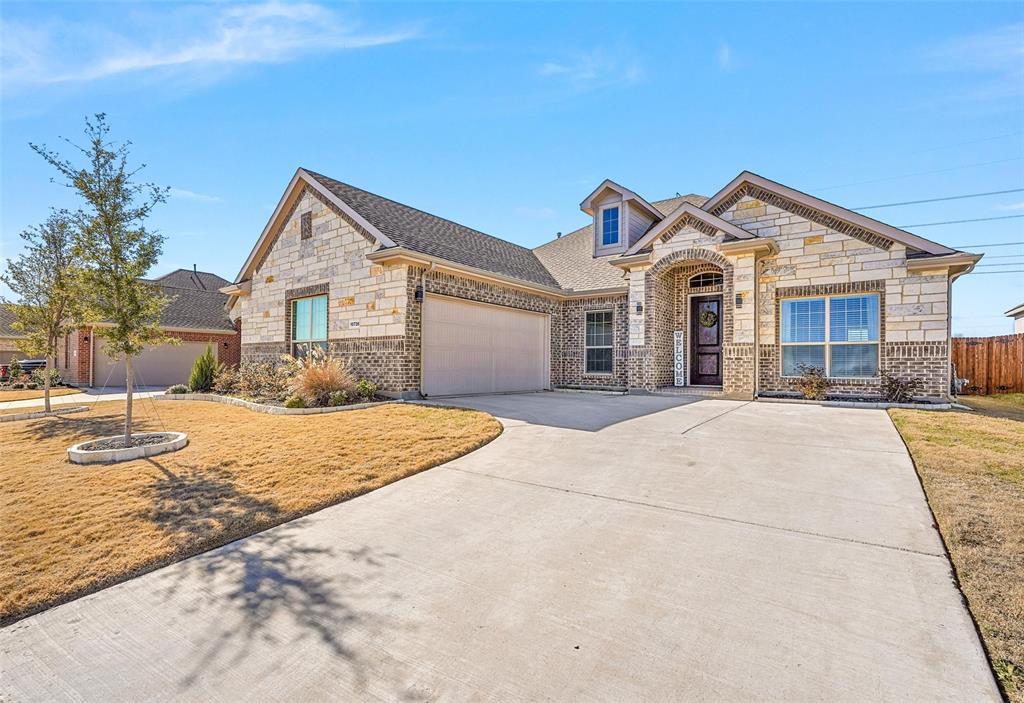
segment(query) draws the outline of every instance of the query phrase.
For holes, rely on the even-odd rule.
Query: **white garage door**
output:
[[[177,383],[187,384],[189,375],[195,359],[204,353],[207,346],[207,342],[182,342],[179,346],[164,345],[148,348],[140,355],[133,359],[134,383],[139,386],[155,386],[166,387]],[[126,383],[126,373],[124,359],[113,363],[102,348],[97,347],[94,366],[94,387],[123,387]],[[218,344],[214,342],[211,346],[216,358]]]
[[[449,395],[539,390],[549,388],[549,319],[547,315],[498,306],[473,303],[440,296],[427,295],[423,304],[422,339],[422,392],[426,395]]]

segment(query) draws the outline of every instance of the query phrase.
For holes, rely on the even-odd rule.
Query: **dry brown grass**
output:
[[[44,396],[42,389],[38,389],[32,390],[25,389],[21,390],[6,390],[0,391],[0,404],[10,401],[14,401],[36,399],[42,399]],[[56,388],[51,390],[51,397],[63,396],[83,392],[75,388]]]
[[[500,423],[486,413],[408,405],[385,405],[363,410],[308,416],[273,416],[213,403],[181,401],[166,404],[144,399],[136,403],[137,431],[166,429],[189,432],[190,444],[179,452],[121,464],[81,466],[66,462],[67,446],[88,439],[120,432],[124,402],[102,402],[83,413],[3,425],[0,459],[0,624],[13,620],[374,489],[459,456],[486,443],[501,433]]]
[[[1002,685],[1013,702],[1024,703],[1024,402],[1024,395],[965,398],[977,411],[943,412],[894,409],[889,412],[910,449],[971,610],[976,619]]]

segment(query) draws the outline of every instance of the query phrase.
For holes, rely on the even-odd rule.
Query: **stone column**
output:
[[[723,348],[723,390],[728,396],[746,399],[753,398],[755,383],[755,331],[757,322],[755,289],[756,285],[756,256],[752,252],[728,257],[732,267],[732,300],[725,300],[724,305],[732,307],[732,338],[726,339]]]

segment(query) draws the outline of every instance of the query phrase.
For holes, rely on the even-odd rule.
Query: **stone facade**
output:
[[[869,292],[880,296],[879,369],[923,378],[927,395],[940,396],[947,393],[949,370],[949,278],[944,270],[909,273],[905,246],[763,192],[744,191],[717,206],[714,214],[774,244],[774,253],[731,252],[721,232],[692,216],[667,230],[660,240],[652,243],[650,258],[629,268],[623,293],[577,298],[539,292],[412,264],[376,265],[366,257],[376,245],[365,231],[309,188],[303,191],[252,276],[251,295],[239,299],[234,313],[246,320],[241,333],[243,359],[272,359],[288,351],[291,299],[319,293],[328,294],[328,340],[330,353],[348,358],[359,375],[374,379],[390,392],[413,393],[420,389],[422,304],[415,300],[416,290],[547,314],[550,320],[550,379],[552,386],[611,386],[650,390],[674,384],[674,332],[690,335],[689,300],[692,293],[722,294],[722,392],[732,397],[752,398],[756,392],[792,391],[792,380],[780,375],[779,304],[784,297]],[[584,368],[585,313],[589,310],[612,310],[614,331],[613,372],[608,375],[587,375]],[[852,393],[876,392],[879,379],[835,379],[837,391]],[[721,272],[723,282],[710,288],[691,288],[689,279],[701,272]]]

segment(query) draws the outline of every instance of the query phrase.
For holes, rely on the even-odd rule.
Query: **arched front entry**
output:
[[[681,387],[697,386],[723,388],[727,363],[726,347],[732,338],[733,314],[733,267],[727,259],[716,252],[701,248],[691,248],[674,252],[662,258],[645,272],[645,342],[648,371],[646,389],[651,390],[672,386]]]

